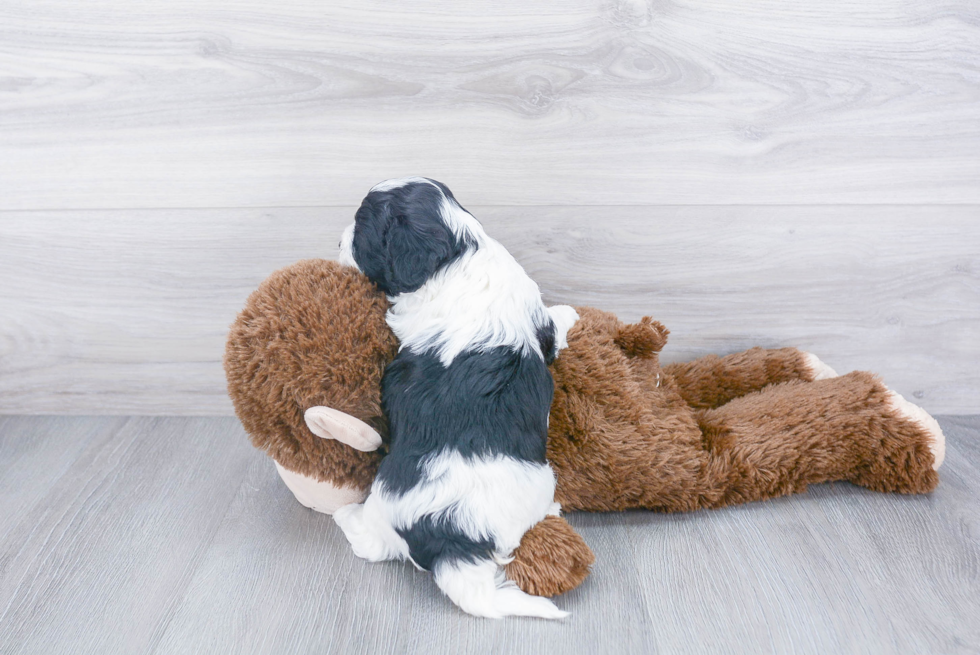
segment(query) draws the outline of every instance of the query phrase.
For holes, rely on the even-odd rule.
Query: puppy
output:
[[[538,288],[507,250],[485,233],[480,223],[457,202],[447,186],[426,178],[413,177],[382,182],[371,189],[342,237],[340,261],[359,269],[388,295],[391,305],[386,320],[402,345],[382,379],[382,403],[389,422],[390,445],[365,503],[342,506],[334,516],[358,556],[373,561],[401,558],[434,573],[435,582],[454,603],[472,615],[491,617],[514,615],[556,618],[566,617],[549,599],[527,595],[504,578],[502,568],[528,529],[561,508],[554,502],[555,476],[545,457],[548,420],[554,385],[547,365],[566,344],[566,333],[579,317],[570,306],[544,307]]]

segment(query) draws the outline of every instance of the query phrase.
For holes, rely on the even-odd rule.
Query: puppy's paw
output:
[[[402,553],[404,543],[394,530],[376,521],[368,520],[365,516],[365,504],[349,504],[336,510],[333,516],[335,521],[341,528],[350,544],[355,555],[363,559],[373,562],[378,562],[397,558],[407,553]]]
[[[304,417],[307,425],[313,434],[325,439],[335,439],[357,450],[367,452],[376,450],[383,444],[379,433],[366,423],[350,415],[335,409],[323,406],[315,406],[306,410]]]
[[[945,438],[941,428],[937,421],[922,408],[908,401],[898,393],[889,389],[889,404],[895,411],[907,419],[921,427],[928,435],[928,447],[934,458],[932,469],[937,470],[943,462],[945,457]]]
[[[567,332],[580,318],[576,310],[572,307],[568,305],[556,305],[548,308],[548,311],[555,325],[555,332],[556,346],[558,350],[564,349],[568,346],[567,339]]]
[[[801,351],[805,360],[805,366],[810,374],[810,380],[815,381],[839,377],[837,373],[829,366],[823,362],[815,355],[809,352]]]

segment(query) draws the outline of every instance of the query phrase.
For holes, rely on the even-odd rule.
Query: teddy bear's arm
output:
[[[836,376],[834,372],[812,355],[795,348],[768,350],[757,347],[749,350],[720,357],[711,355],[688,362],[665,365],[663,370],[675,380],[680,394],[689,405],[696,408],[712,408],[719,407],[734,399],[759,390],[769,385],[794,380],[812,381]]]

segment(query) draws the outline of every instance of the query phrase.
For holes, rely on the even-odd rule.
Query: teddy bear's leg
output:
[[[734,399],[759,390],[769,385],[795,380],[812,381],[836,377],[836,373],[813,355],[794,348],[768,350],[756,347],[749,350],[721,357],[711,355],[688,362],[665,365],[663,370],[674,379],[681,395],[694,408],[710,408],[719,407]]]
[[[697,411],[704,447],[700,506],[721,506],[803,491],[809,484],[844,479],[878,491],[920,493],[931,491],[939,481],[936,469],[942,461],[945,441],[937,423],[927,414],[888,389],[872,374],[858,371],[845,376],[813,382],[794,381],[772,386],[736,399],[718,408]]]

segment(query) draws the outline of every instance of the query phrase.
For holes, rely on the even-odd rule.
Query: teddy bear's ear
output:
[[[630,357],[649,358],[660,351],[666,343],[669,330],[659,322],[653,321],[651,317],[643,317],[640,323],[622,326],[614,342]]]
[[[306,410],[304,414],[305,421],[312,434],[325,439],[335,439],[357,450],[368,452],[376,450],[381,446],[382,440],[379,434],[371,426],[356,418],[333,408],[322,406],[315,406]]]

